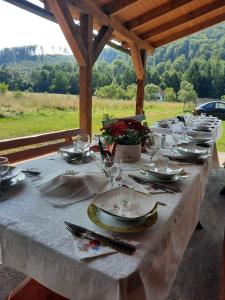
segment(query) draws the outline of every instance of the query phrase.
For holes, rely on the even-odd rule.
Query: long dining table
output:
[[[180,183],[181,192],[173,194],[168,193],[149,195],[157,201],[164,202],[164,206],[158,206],[158,218],[156,223],[142,232],[125,235],[125,239],[139,242],[136,252],[131,256],[117,252],[83,261],[78,258],[71,235],[64,226],[64,221],[66,221],[80,225],[102,234],[110,234],[97,226],[88,218],[87,209],[93,199],[83,201],[61,208],[50,205],[40,192],[36,185],[38,181],[27,177],[23,182],[7,192],[8,200],[0,203],[0,261],[4,264],[16,269],[33,278],[38,282],[65,297],[76,300],[159,300],[166,299],[168,295],[185,250],[199,220],[199,213],[202,200],[204,196],[209,171],[217,158],[215,143],[210,146],[211,155],[201,164],[188,164],[182,165],[189,176]],[[99,172],[98,158],[86,164],[77,165],[67,164],[57,152],[46,156],[20,163],[17,168],[24,169],[36,168],[41,171],[42,179],[55,172],[63,172],[67,170]],[[141,161],[130,165],[135,167],[140,166],[148,159],[147,154],[142,154]]]

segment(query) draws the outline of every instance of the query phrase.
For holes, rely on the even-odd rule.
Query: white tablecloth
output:
[[[105,233],[88,219],[86,211],[91,200],[80,202],[65,208],[54,208],[45,201],[32,180],[27,178],[23,185],[16,187],[8,193],[10,199],[0,204],[0,240],[2,259],[2,263],[19,270],[60,294],[70,299],[83,300],[156,300],[166,299],[185,249],[198,221],[200,204],[204,195],[208,172],[211,164],[211,158],[203,165],[185,165],[185,170],[191,174],[181,184],[183,192],[174,194],[163,194],[151,196],[157,200],[166,203],[166,206],[159,206],[159,214],[157,223],[152,227],[141,233],[129,235],[131,239],[142,243],[133,256],[117,253],[93,259],[89,261],[81,262],[77,259],[71,235],[65,228],[63,222],[67,221],[84,226],[96,231]],[[58,154],[26,162],[20,167],[25,168],[38,167],[42,172],[43,177],[55,171],[70,169],[78,170],[99,171],[96,162],[79,166],[68,165]]]

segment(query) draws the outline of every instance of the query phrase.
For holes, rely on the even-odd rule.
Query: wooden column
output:
[[[93,49],[93,20],[92,16],[85,14],[80,14],[80,35],[84,45],[87,51],[87,56],[86,65],[80,65],[80,123],[80,128],[90,135],[91,135],[92,131],[92,71]]]
[[[144,105],[144,96],[145,78],[146,63],[147,55],[147,51],[145,50],[139,50],[140,52],[141,61],[143,68],[143,76],[142,78],[138,78],[137,76],[137,85],[136,102],[136,114],[141,114],[145,111],[143,111]]]

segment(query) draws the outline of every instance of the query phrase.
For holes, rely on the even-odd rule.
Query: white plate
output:
[[[146,170],[149,174],[157,178],[162,179],[169,179],[181,173],[183,169],[182,168],[176,169],[170,168],[169,166],[164,169],[161,169],[153,166]]]
[[[150,213],[156,206],[156,201],[152,199],[149,195],[133,191],[133,197],[130,205],[126,207],[124,205],[121,210],[121,205],[119,199],[119,195],[120,189],[116,188],[111,190],[107,191],[96,197],[92,203],[100,209],[114,216],[124,220],[129,221],[136,220],[142,218]],[[130,193],[130,189],[125,187],[121,187],[121,197],[129,197]]]
[[[11,167],[10,165],[9,170],[2,179],[1,178],[2,183],[6,182],[10,180],[14,177],[15,177],[21,173],[20,170],[16,169],[16,167],[12,166]]]
[[[180,146],[175,149],[184,157],[193,158],[201,157],[199,156],[205,155],[209,152],[208,151],[207,149],[201,149],[203,148],[196,146],[197,147],[193,147],[192,145],[187,145],[183,146]]]

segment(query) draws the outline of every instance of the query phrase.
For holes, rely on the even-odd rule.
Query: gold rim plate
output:
[[[132,222],[128,222],[120,221],[98,209],[94,204],[90,204],[87,210],[87,213],[89,218],[93,223],[102,228],[108,231],[111,231],[117,233],[133,233],[143,231],[152,226],[156,223],[158,217],[157,208],[157,207],[153,210],[151,215],[141,220],[136,221]]]

